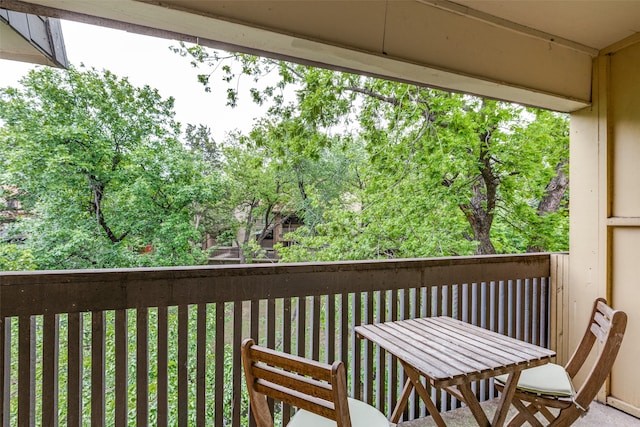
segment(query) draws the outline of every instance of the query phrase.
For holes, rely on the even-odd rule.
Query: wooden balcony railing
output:
[[[348,364],[350,394],[373,404],[388,414],[395,403],[404,382],[401,366],[389,355],[367,342],[356,339],[352,331],[357,324],[424,316],[448,315],[544,346],[554,342],[550,328],[555,318],[550,281],[550,254],[327,263],[12,273],[0,273],[0,317],[5,338],[0,341],[0,407],[3,426],[62,425],[252,426],[240,363],[240,342],[249,335],[262,344],[327,362],[340,358]],[[421,402],[412,399],[404,419],[426,416]],[[458,402],[434,391],[433,396],[442,411],[455,407]],[[475,390],[483,400],[494,395],[493,386],[487,381],[477,384]],[[287,422],[291,410],[275,406],[276,419]]]

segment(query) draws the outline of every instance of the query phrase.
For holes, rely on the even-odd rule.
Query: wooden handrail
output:
[[[395,358],[354,337],[353,328],[359,324],[444,314],[540,345],[549,346],[550,254],[519,255],[349,262],[135,269],[0,273],[0,308],[4,339],[0,341],[0,407],[3,422],[10,425],[35,425],[56,416],[65,425],[110,424],[135,414],[137,425],[251,425],[243,392],[240,347],[242,337],[251,336],[261,345],[328,363],[342,359],[347,367],[349,394],[376,406],[385,414],[394,406],[405,378]],[[424,406],[417,400],[410,402],[406,420],[426,415]],[[492,397],[494,392],[488,380],[476,386],[481,400]],[[460,404],[453,398],[437,397],[439,410],[448,410]],[[275,412],[285,423],[291,413],[286,406]]]
[[[211,303],[256,299],[323,295],[342,292],[346,288],[350,292],[366,292],[452,284],[524,279],[530,277],[548,277],[549,265],[549,254],[529,254],[468,257],[313,263],[208,266],[198,267],[47,271],[29,272],[0,272],[0,315],[5,317],[25,315],[37,315],[179,305],[186,304]]]

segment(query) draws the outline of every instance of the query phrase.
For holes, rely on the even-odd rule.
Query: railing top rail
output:
[[[373,291],[461,283],[483,282],[548,276],[550,269],[550,254],[533,254],[386,260],[313,263],[207,266],[127,269],[19,272],[0,272],[0,308],[2,317],[12,316],[78,312],[235,301]]]
[[[329,271],[339,269],[359,270],[364,269],[413,268],[421,266],[440,266],[482,264],[499,264],[511,262],[520,262],[534,264],[548,262],[550,253],[530,253],[526,254],[488,255],[445,257],[368,260],[288,263],[260,264],[217,265],[197,266],[129,268],[70,270],[6,271],[0,271],[0,286],[20,282],[22,278],[27,278],[31,283],[36,276],[45,277],[49,280],[58,281],[57,276],[76,276],[83,275],[87,277],[91,275],[110,276],[141,273],[148,274],[165,274],[169,272],[191,275],[201,271],[203,275],[220,274],[236,274],[241,271],[264,270],[269,270],[263,273],[253,272],[257,274],[281,274],[283,270],[298,270],[302,271],[315,270]]]

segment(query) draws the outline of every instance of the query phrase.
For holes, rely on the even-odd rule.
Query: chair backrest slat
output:
[[[620,348],[626,327],[627,319],[626,313],[613,309],[606,304],[606,300],[600,298],[595,301],[589,326],[581,342],[566,366],[567,373],[573,378],[587,360],[597,340],[600,344],[597,349],[597,354],[584,382],[576,393],[575,402],[585,409],[595,397],[597,393],[604,383],[611,370],[613,364]]]
[[[253,368],[253,374],[255,379],[262,379],[270,383],[282,386],[291,389],[296,390],[301,393],[330,401],[333,399],[333,392],[329,383],[308,377],[304,377],[298,374],[289,372],[266,365],[260,365],[256,364]]]
[[[598,298],[596,301],[596,307],[598,312],[603,313],[609,320],[612,317],[615,310],[611,307],[607,305],[606,300],[603,298]]]
[[[607,337],[607,333],[609,328],[605,329],[601,327],[594,323],[592,323],[590,329],[591,332],[595,337],[601,344],[605,342]]]
[[[250,357],[255,360],[258,360],[267,364],[277,366],[286,371],[294,372],[304,376],[309,376],[322,381],[331,382],[331,365],[304,358],[253,344],[250,348]]]
[[[605,316],[602,312],[598,311],[596,311],[594,319],[594,322],[600,327],[605,329],[607,331],[610,326],[610,322],[611,320],[610,316]]]
[[[312,396],[295,390],[259,379],[254,384],[255,391],[259,393],[281,401],[297,408],[307,410],[331,419],[335,419],[335,406],[332,401]]]
[[[258,427],[273,427],[273,416],[270,412],[267,402],[267,397],[276,399],[295,407],[308,411],[335,421],[338,427],[351,427],[346,390],[346,371],[342,362],[338,361],[330,365],[281,352],[256,345],[252,339],[248,338],[242,343],[242,358],[252,411]]]

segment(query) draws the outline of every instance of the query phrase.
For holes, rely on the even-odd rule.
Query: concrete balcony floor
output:
[[[573,425],[577,427],[640,427],[640,419],[636,418],[614,408],[597,402],[593,402],[585,416],[575,422]],[[477,424],[468,408],[460,408],[443,414],[444,421],[448,427],[463,427],[476,426]],[[436,425],[431,417],[428,417],[400,423],[399,422],[398,427],[431,427]],[[482,403],[482,405],[490,420],[495,412],[497,404],[497,399]],[[508,419],[513,415],[510,413]],[[515,413],[515,409],[511,410]]]

